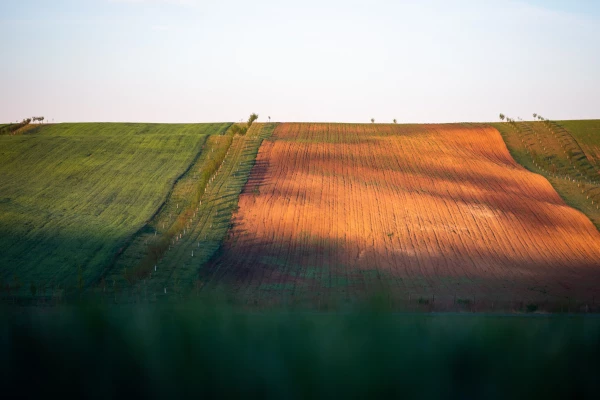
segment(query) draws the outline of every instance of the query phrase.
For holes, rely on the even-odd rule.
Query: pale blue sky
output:
[[[38,114],[57,121],[117,121],[190,122],[235,121],[257,111],[263,121],[269,114],[275,121],[323,121],[368,122],[372,116],[378,122],[439,122],[496,120],[499,112],[525,118],[536,112],[553,119],[600,118],[600,6],[597,1],[502,1],[463,0],[363,1],[341,0],[298,1],[102,0],[0,0],[0,122],[8,122]]]

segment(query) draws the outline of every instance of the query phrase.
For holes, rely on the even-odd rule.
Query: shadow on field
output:
[[[546,261],[512,261],[506,257],[500,259],[497,254],[479,251],[477,261],[466,258],[450,258],[444,255],[427,257],[427,266],[423,265],[420,254],[396,253],[391,264],[383,262],[388,254],[387,250],[370,249],[365,262],[359,262],[354,258],[356,243],[349,241],[345,243],[319,238],[292,243],[278,240],[262,240],[249,231],[237,229],[235,237],[230,237],[209,263],[201,268],[198,282],[204,291],[209,293],[216,288],[227,292],[244,304],[262,306],[295,305],[309,309],[341,309],[345,303],[351,305],[377,297],[385,297],[388,309],[399,311],[553,312],[600,312],[600,271],[587,265],[571,265],[567,270],[561,267],[551,268]],[[463,265],[470,262],[469,267],[462,270]]]
[[[0,264],[3,268],[0,272],[0,299],[16,295],[23,297],[30,297],[33,285],[37,296],[52,295],[56,290],[73,289],[81,285],[84,289],[98,283],[104,268],[108,265],[126,242],[126,237],[106,229],[102,230],[89,227],[81,227],[79,232],[56,232],[52,235],[44,233],[29,235],[21,232],[18,228],[0,227]]]

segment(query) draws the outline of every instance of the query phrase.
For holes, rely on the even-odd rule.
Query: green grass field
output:
[[[232,124],[101,124],[62,124],[42,126],[23,135],[0,137],[0,257],[0,281],[7,297],[16,293],[27,295],[35,289],[38,295],[70,288],[84,288],[96,282],[116,254],[141,227],[151,218],[166,199],[176,180],[197,158],[208,135],[222,133]]]

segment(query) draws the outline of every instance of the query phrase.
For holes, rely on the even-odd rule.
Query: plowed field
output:
[[[233,227],[220,255],[205,271],[201,279],[228,284],[234,291],[251,299],[306,298],[317,300],[332,293],[351,298],[382,289],[395,297],[417,298],[424,303],[449,301],[468,302],[553,301],[578,298],[593,301],[600,283],[600,234],[583,214],[565,205],[546,179],[523,168],[512,159],[498,131],[481,125],[371,125],[286,123],[278,126],[271,139],[263,143],[250,178],[241,196]]]

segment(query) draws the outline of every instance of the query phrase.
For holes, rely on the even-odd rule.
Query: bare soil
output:
[[[595,302],[600,294],[600,233],[584,214],[566,205],[546,179],[526,170],[514,161],[496,129],[479,125],[408,125],[306,124],[286,123],[278,126],[271,139],[263,142],[250,178],[241,195],[231,230],[219,256],[202,272],[201,279],[227,284],[232,291],[255,301],[307,299],[318,302],[334,293],[342,299],[352,299],[376,292],[384,292],[393,297],[454,304],[509,302],[532,303],[575,301]]]

